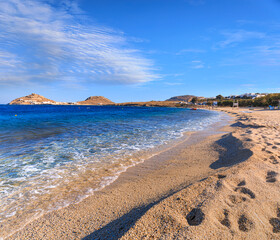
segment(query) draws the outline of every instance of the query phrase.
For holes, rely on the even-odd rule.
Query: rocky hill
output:
[[[55,101],[48,99],[40,95],[33,93],[27,96],[18,98],[10,102],[9,105],[29,105],[46,104],[58,104]]]
[[[176,96],[166,100],[167,101],[178,101],[191,102],[191,100],[196,96],[190,95],[183,95],[181,96]]]
[[[115,103],[110,100],[102,96],[92,96],[88,98],[84,101],[77,102],[77,104],[82,105],[106,105],[113,104]]]

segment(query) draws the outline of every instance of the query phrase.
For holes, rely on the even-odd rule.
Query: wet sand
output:
[[[229,125],[218,130],[217,125],[210,131],[202,133],[193,133],[183,142],[151,158],[143,163],[129,169],[118,178],[114,183],[80,202],[42,216],[12,235],[8,239],[159,239],[280,239],[280,193],[279,188],[280,158],[280,111],[262,111],[242,112],[246,110],[221,109],[235,118]]]

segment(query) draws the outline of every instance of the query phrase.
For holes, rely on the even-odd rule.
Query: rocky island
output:
[[[78,105],[106,105],[113,104],[115,103],[110,100],[102,96],[90,96],[92,97],[88,97],[86,100],[77,102]]]
[[[45,98],[45,97],[38,94],[32,93],[32,94],[22,97],[16,99],[10,102],[9,105],[104,105],[115,104],[112,101],[102,96],[92,96],[83,101],[75,102],[59,102]]]
[[[85,101],[69,102],[59,102],[46,98],[43,96],[33,93],[29,95],[26,95],[28,96],[18,98],[10,102],[9,105],[104,105],[125,106],[134,106],[155,107],[174,107],[178,105],[178,101],[173,101],[169,100],[163,101],[158,101],[136,102],[115,103],[107,98],[106,98],[102,96],[91,96],[84,100]]]
[[[57,102],[46,98],[40,95],[33,93],[27,96],[18,98],[10,102],[9,105],[30,105],[47,104],[56,104]]]

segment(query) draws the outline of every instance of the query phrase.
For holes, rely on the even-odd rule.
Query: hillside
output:
[[[77,102],[77,104],[82,105],[106,105],[113,104],[115,103],[110,100],[102,96],[92,96],[90,97],[89,97],[84,101]]]
[[[179,96],[171,97],[172,98],[165,100],[168,101],[180,101],[189,102],[196,96],[190,95],[181,95],[183,96]]]
[[[26,95],[28,96],[18,98],[10,102],[9,105],[29,105],[46,104],[56,104],[56,102],[52,100],[46,98],[40,95],[33,93],[29,95]]]

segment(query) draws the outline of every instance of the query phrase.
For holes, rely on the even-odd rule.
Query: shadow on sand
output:
[[[141,206],[137,208],[132,209],[131,211],[119,218],[109,223],[102,228],[98,230],[83,238],[83,240],[116,240],[121,238],[130,228],[134,226],[138,219],[139,219],[150,209],[155,205],[159,203],[163,200],[180,191],[185,188],[191,186],[189,185],[185,186],[181,186],[179,190],[169,192],[168,194],[156,201],[149,204],[145,206]]]
[[[172,195],[190,186],[191,185],[183,185],[174,191],[171,191],[160,199],[153,202],[147,205],[132,209],[131,211],[117,219],[109,223],[100,229],[95,231],[82,239],[85,240],[99,240],[97,239],[115,240],[120,238],[126,234],[145,213],[155,205]],[[250,150],[244,148],[242,142],[236,138],[234,138],[231,133],[224,136],[216,142],[217,146],[217,150],[220,155],[218,160],[210,165],[210,168],[214,169],[218,169],[222,167],[229,167],[244,161],[248,159],[252,154]],[[200,180],[203,181],[204,179]]]
[[[217,151],[219,152],[219,159],[211,164],[210,168],[214,169],[218,169],[224,167],[229,167],[242,162],[246,161],[253,154],[251,150],[244,148],[242,141],[241,141],[233,136],[232,137],[232,133],[229,133],[224,136],[219,140],[215,143],[220,147],[217,147]]]
[[[233,127],[248,128],[251,128],[256,129],[266,127],[261,125],[257,125],[247,124],[247,125],[242,123],[242,122],[239,121],[231,125]]]

